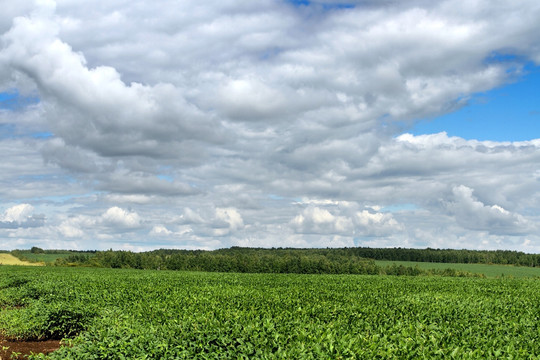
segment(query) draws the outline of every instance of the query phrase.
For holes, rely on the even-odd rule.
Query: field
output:
[[[22,261],[16,257],[10,254],[4,253],[0,253],[0,265],[29,265],[40,266],[44,264],[36,263],[31,263],[24,261]]]
[[[34,253],[29,250],[16,250],[11,253],[15,256],[21,258],[30,262],[37,262],[49,264],[53,264],[58,259],[63,259],[68,258],[75,255],[88,255],[88,253],[62,250],[58,251],[54,251],[40,252]]]
[[[61,359],[362,359],[388,358],[483,359],[488,358],[507,359],[540,358],[540,281],[536,279],[501,279],[348,275],[238,274],[110,269],[0,266],[0,325],[4,339],[10,339],[14,349],[25,340],[70,338],[69,345],[40,358]]]
[[[409,267],[413,267],[417,266],[421,269],[435,269],[442,270],[450,268],[460,271],[466,271],[471,273],[482,274],[489,278],[504,277],[526,278],[529,277],[540,277],[540,267],[530,267],[507,265],[477,264],[449,263],[414,262],[410,261],[398,261],[376,260],[375,262],[378,266],[385,267],[390,266],[394,264]]]

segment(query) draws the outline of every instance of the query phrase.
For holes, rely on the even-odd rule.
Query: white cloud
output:
[[[216,208],[215,215],[215,220],[212,226],[215,228],[213,232],[215,236],[222,236],[230,234],[231,232],[235,232],[243,228],[244,226],[243,218],[237,210],[233,208]]]
[[[347,207],[341,207],[329,201],[321,201],[321,204],[326,204],[326,208],[310,205],[305,208],[302,213],[293,218],[290,223],[291,227],[298,233],[309,234],[338,234],[343,236],[360,237],[378,236],[380,237],[389,236],[404,229],[403,226],[396,221],[391,213],[383,213],[365,209],[358,211],[358,204],[353,205],[347,201]]]
[[[45,221],[45,215],[38,215],[34,214],[34,207],[29,204],[18,204],[20,205],[15,205],[5,210],[3,214],[0,217],[0,228],[11,229],[24,228],[39,227],[44,225]]]
[[[164,226],[160,225],[155,225],[152,229],[149,234],[155,236],[166,236],[171,234],[173,233]]]
[[[115,206],[110,208],[104,213],[102,214],[101,218],[104,224],[106,224],[123,228],[133,228],[137,227],[141,224],[141,220],[139,216],[136,212],[131,212],[120,208]]]
[[[67,238],[84,238],[89,235],[93,232],[99,229],[98,225],[99,223],[98,217],[84,214],[80,214],[74,216],[64,217],[60,220],[60,224],[53,230],[57,232],[61,235]]]
[[[361,233],[366,236],[382,236],[389,235],[395,232],[402,230],[403,226],[394,219],[392,214],[386,213],[375,212],[371,212],[367,210],[365,210],[356,213],[354,220],[361,229]]]
[[[300,233],[316,233],[323,234],[336,233],[350,232],[352,227],[350,220],[343,217],[337,217],[331,214],[328,210],[317,207],[308,207],[300,214],[295,217],[291,222],[292,229]]]
[[[354,1],[351,9],[328,9],[315,2],[309,7],[267,0],[250,3],[183,1],[91,1],[83,6],[74,0],[6,3],[0,16],[0,92],[16,89],[23,95],[38,97],[40,102],[14,110],[0,108],[0,151],[3,155],[0,193],[4,210],[0,238],[30,245],[37,241],[52,246],[147,248],[159,247],[214,248],[238,244],[264,246],[348,246],[352,245],[521,248],[540,251],[537,230],[540,174],[535,170],[540,159],[540,139],[515,143],[466,140],[442,133],[417,136],[399,133],[417,120],[443,114],[467,105],[471,95],[501,86],[525,74],[525,64],[540,59],[539,23],[540,7],[537,1],[510,2],[472,1]],[[404,203],[414,206],[391,212]]]
[[[21,223],[27,220],[34,211],[34,207],[29,204],[20,204],[7,209],[2,216],[0,221],[11,222],[16,222]]]
[[[68,222],[63,222],[58,226],[58,230],[60,234],[67,238],[79,238],[83,236],[84,235],[84,231],[77,227],[73,224],[71,224]]]
[[[59,25],[47,18],[34,15],[30,18],[20,17],[15,19],[12,29],[2,37],[7,44],[0,55],[0,60],[15,71],[23,74],[34,80],[46,105],[45,109],[53,130],[68,145],[75,145],[103,156],[138,154],[154,157],[164,156],[172,151],[178,156],[184,142],[213,141],[211,134],[218,130],[209,117],[202,117],[195,107],[186,103],[180,90],[170,84],[159,83],[152,87],[134,82],[128,85],[123,82],[117,70],[109,66],[87,67],[84,54],[73,51],[72,47],[58,38]],[[173,147],[164,145],[174,140]],[[197,127],[191,125],[191,121],[197,121]]]

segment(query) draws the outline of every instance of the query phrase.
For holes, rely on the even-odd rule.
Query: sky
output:
[[[115,249],[142,251],[161,248],[214,249],[235,246],[264,247],[384,247],[478,249],[507,249],[540,254],[540,98],[540,3],[535,0],[462,0],[253,1],[129,0],[90,1],[56,0],[3,1],[0,22],[0,249]]]

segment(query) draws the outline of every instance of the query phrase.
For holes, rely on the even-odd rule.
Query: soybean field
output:
[[[0,266],[0,334],[11,345],[30,340],[64,339],[60,348],[48,354],[30,355],[35,359],[412,359],[540,359],[540,280],[531,278],[455,278],[435,276],[328,275],[219,273],[87,268],[31,267]]]

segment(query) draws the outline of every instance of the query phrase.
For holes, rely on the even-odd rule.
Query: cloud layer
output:
[[[33,3],[8,6],[0,17],[0,93],[16,91],[20,106],[0,108],[0,147],[6,158],[0,178],[2,185],[0,248],[39,247],[152,249],[157,247],[212,248],[232,246],[382,246],[500,248],[540,251],[537,225],[540,140],[517,142],[478,141],[449,137],[444,133],[413,136],[406,132],[417,121],[465,107],[470,96],[524,77],[526,64],[540,64],[540,6],[537,2],[449,1],[352,1],[345,7],[319,1],[300,6],[276,0],[244,4],[236,2],[185,2],[118,1],[78,3],[66,0],[38,0]]]

